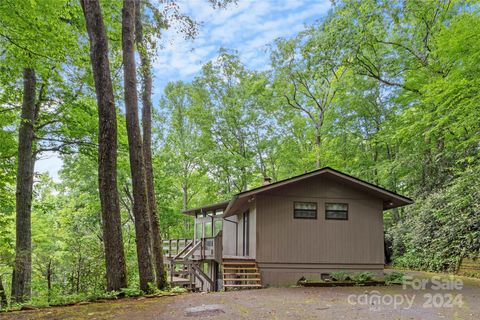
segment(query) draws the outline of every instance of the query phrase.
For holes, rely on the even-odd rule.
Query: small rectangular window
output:
[[[348,220],[348,204],[342,203],[326,203],[325,206],[325,219],[338,220]]]
[[[317,219],[317,203],[313,202],[294,202],[294,218],[297,219]]]

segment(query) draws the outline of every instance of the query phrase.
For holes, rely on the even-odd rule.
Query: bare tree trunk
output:
[[[12,282],[12,300],[16,302],[22,302],[28,300],[31,295],[31,277],[32,267],[31,262],[32,258],[31,253],[31,214],[34,164],[34,128],[36,117],[36,79],[35,70],[28,68],[24,68],[24,87],[20,129],[19,130],[18,155],[18,162],[16,184],[16,246],[15,267]]]
[[[117,185],[117,125],[116,112],[108,56],[108,45],[99,0],[81,0],[83,10],[90,40],[90,55],[97,98],[99,117],[99,168],[98,172],[100,197],[102,212],[103,235],[105,250],[107,285],[109,291],[127,287],[127,275],[123,244],[119,200]]]
[[[152,156],[152,130],[151,126],[152,118],[152,82],[151,63],[149,55],[147,51],[147,46],[144,42],[143,31],[143,26],[141,18],[141,8],[140,1],[136,0],[136,29],[135,27],[136,34],[137,50],[139,51],[141,66],[140,66],[142,82],[142,118],[143,140],[143,145],[145,169],[147,194],[152,235],[152,245],[156,275],[157,287],[162,290],[166,285],[166,277],[164,267],[162,242],[159,222],[157,213],[157,209],[155,193]]]
[[[183,210],[187,210],[188,204],[188,187],[186,182],[184,181],[182,185],[183,203]]]
[[[51,265],[52,263],[51,259],[50,259],[47,266],[47,272],[46,276],[47,280],[47,301],[50,302],[51,298],[51,283],[52,271],[52,267]]]
[[[135,55],[134,41],[135,5],[135,0],[124,0],[122,12],[122,41],[124,72],[124,86],[126,117],[126,123],[128,139],[133,195],[134,200],[133,207],[133,211],[135,219],[137,254],[141,290],[145,291],[149,291],[149,283],[155,283],[155,276],[152,261],[151,244],[151,231],[147,193],[147,189],[143,148],[139,122],[137,89]]]
[[[188,185],[187,180],[185,177],[184,180],[182,183],[182,193],[183,199],[182,210],[187,210],[188,208],[189,195],[188,190]],[[189,229],[190,231],[190,224],[189,226],[190,220],[191,219],[185,218],[184,219],[184,229],[188,231]]]
[[[77,260],[76,276],[75,281],[75,289],[76,293],[79,293],[80,291],[81,269],[82,271],[82,257],[81,253],[80,253]]]
[[[2,308],[6,307],[8,303],[7,298],[3,284],[3,280],[1,274],[0,277],[0,308]]]
[[[316,150],[315,151],[316,163],[316,167],[318,170],[321,166],[321,128],[322,124],[320,123],[319,123],[315,125],[315,146]]]

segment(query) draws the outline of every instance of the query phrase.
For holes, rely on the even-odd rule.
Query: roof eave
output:
[[[211,210],[216,210],[229,205],[231,200],[226,200],[228,201],[224,201],[208,205],[184,210],[181,212],[188,215],[193,215],[198,212],[203,212]]]
[[[315,171],[307,173],[268,185],[262,186],[243,192],[237,194],[233,197],[224,213],[225,216],[230,216],[229,212],[237,199],[254,195],[288,184],[326,173],[326,171],[338,177],[349,180],[391,198],[395,200],[392,206],[386,206],[384,203],[383,209],[386,210],[400,207],[414,203],[412,199],[375,185],[329,167],[325,167]]]
[[[228,205],[224,211],[223,216],[224,217],[228,217],[232,215],[233,214],[229,214],[230,211],[232,207],[235,202],[239,197],[238,193],[237,195],[233,196],[231,200],[229,201]]]

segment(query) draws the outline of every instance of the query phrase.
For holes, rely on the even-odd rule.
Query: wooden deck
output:
[[[203,260],[214,260],[221,263],[222,259],[222,238],[221,233],[214,237],[207,237],[195,240],[193,239],[171,239],[163,241],[163,249],[164,257],[171,260],[184,259],[186,254],[188,259],[200,261]]]
[[[254,260],[254,258],[249,256],[244,256],[228,255],[223,255],[223,259],[226,260]]]
[[[193,291],[201,290],[204,291],[212,291],[216,290],[216,275],[211,272],[212,269],[209,267],[208,271],[203,270],[203,265],[206,261],[211,266],[213,262],[222,263],[222,232],[220,231],[215,237],[207,237],[199,239],[172,239],[163,241],[163,251],[169,274],[169,282],[174,286],[179,286],[186,287]]]

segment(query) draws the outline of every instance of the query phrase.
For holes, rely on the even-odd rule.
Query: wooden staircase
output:
[[[175,286],[180,286],[188,289],[192,291],[215,291],[215,282],[206,274],[205,274],[201,268],[201,261],[192,259],[195,253],[202,249],[203,240],[196,243],[192,241],[184,245],[184,247],[174,256],[168,257],[168,264],[170,283]]]
[[[224,259],[222,264],[223,268],[223,286],[225,290],[232,289],[245,289],[262,288],[261,279],[261,275],[257,264],[255,260],[251,259]]]

